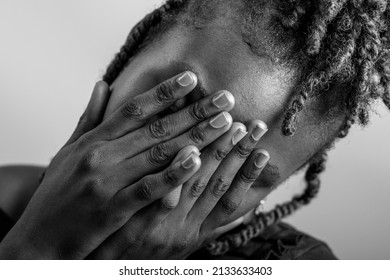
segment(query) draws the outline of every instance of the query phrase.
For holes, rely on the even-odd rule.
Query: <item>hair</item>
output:
[[[230,250],[244,245],[251,239],[259,235],[267,228],[311,201],[318,193],[320,186],[319,174],[325,169],[327,151],[335,139],[346,137],[352,124],[366,125],[369,121],[371,106],[375,100],[381,99],[390,110],[390,0],[282,0],[278,2],[276,12],[272,20],[274,26],[283,32],[275,32],[283,42],[294,42],[289,48],[291,60],[303,65],[299,80],[293,93],[291,102],[286,109],[281,129],[284,136],[292,136],[296,132],[298,117],[310,99],[334,93],[333,88],[343,84],[348,90],[344,105],[346,113],[344,122],[335,138],[308,161],[308,167],[305,174],[306,188],[302,194],[294,197],[291,201],[276,206],[273,210],[260,214],[236,233],[224,235],[205,246],[211,255],[222,255]],[[176,15],[183,13],[191,0],[168,0],[159,8],[150,13],[132,29],[124,44],[108,67],[103,79],[110,85],[126,66],[128,62],[164,28],[173,24]],[[259,9],[259,3],[264,0],[242,0],[247,10]],[[200,1],[198,5],[206,5],[204,1]],[[198,13],[202,13],[202,9],[197,9]],[[257,14],[261,11],[251,11]]]

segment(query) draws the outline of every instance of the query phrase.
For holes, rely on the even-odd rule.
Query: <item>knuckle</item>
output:
[[[179,181],[179,179],[177,175],[171,167],[169,167],[163,174],[163,183],[167,185],[176,187],[178,185]]]
[[[243,182],[247,184],[252,184],[257,179],[257,175],[253,172],[244,168],[244,169],[241,170],[239,174],[239,179]]]
[[[193,119],[194,119],[197,121],[202,121],[206,119],[207,117],[207,113],[205,108],[203,107],[205,106],[201,106],[199,102],[195,102],[192,106],[189,112],[190,112],[191,115]]]
[[[212,192],[215,197],[219,197],[223,195],[226,191],[228,188],[230,184],[226,182],[226,181],[221,178],[218,178],[218,179],[215,183],[212,189]]]
[[[167,137],[170,135],[168,128],[168,123],[166,119],[160,119],[151,123],[148,127],[148,132],[151,138],[155,139],[159,139]]]
[[[130,102],[126,102],[121,111],[122,111],[123,116],[128,119],[139,119],[141,118],[143,113],[141,108],[138,104],[133,101],[128,101]]]
[[[151,183],[146,179],[142,179],[141,183],[140,184],[137,188],[135,194],[136,192],[136,196],[138,199],[143,201],[152,200],[154,192],[154,189]]]
[[[238,158],[242,158],[243,159],[248,157],[251,153],[253,149],[251,146],[247,146],[242,144],[238,144],[235,148],[235,154],[236,154]]]
[[[239,207],[240,206],[240,202],[238,202],[230,198],[223,198],[221,204],[221,208],[224,214],[228,216],[229,216],[235,212]]]
[[[200,144],[204,142],[206,138],[206,134],[204,129],[203,129],[198,125],[194,127],[190,130],[189,136],[190,140],[195,144]]]
[[[168,145],[164,143],[157,145],[150,149],[148,160],[152,165],[156,165],[156,166],[164,164],[169,160],[169,155],[170,157]]]
[[[218,160],[216,161],[221,161],[227,156],[228,152],[228,151],[220,149],[217,149],[213,151],[213,155],[214,159]]]
[[[206,186],[207,185],[199,180],[196,180],[191,186],[190,191],[189,193],[190,197],[195,198],[199,197],[203,192]]]
[[[80,168],[84,171],[91,171],[97,169],[102,163],[105,159],[105,157],[104,153],[100,147],[93,147],[88,150],[82,157],[79,163]]]
[[[101,203],[106,200],[107,192],[105,191],[104,180],[100,177],[96,176],[93,178],[91,178],[86,181],[83,185],[81,192],[81,196],[89,199],[87,200],[99,206],[98,209],[100,209]]]
[[[176,208],[177,204],[175,201],[168,199],[162,199],[160,205],[161,210],[164,212],[168,212]]]
[[[174,100],[174,96],[175,88],[173,84],[174,83],[168,82],[170,81],[162,83],[156,87],[156,101],[160,104],[162,104],[170,102]]]

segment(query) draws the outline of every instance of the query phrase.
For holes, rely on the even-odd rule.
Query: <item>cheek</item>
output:
[[[122,74],[116,79],[111,88],[112,91],[108,105],[106,109],[104,119],[105,119],[112,113],[122,104],[128,99],[136,96],[144,92],[156,82],[150,76],[140,77],[143,75],[140,73],[135,73],[132,75],[126,76],[126,80],[124,74]]]

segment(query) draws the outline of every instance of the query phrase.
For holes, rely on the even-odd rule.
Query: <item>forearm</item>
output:
[[[48,257],[39,250],[37,248],[33,249],[32,242],[28,242],[26,238],[22,234],[23,231],[19,229],[19,224],[16,224],[0,243],[0,260],[33,259],[48,259]]]

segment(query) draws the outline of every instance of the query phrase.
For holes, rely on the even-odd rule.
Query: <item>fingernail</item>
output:
[[[223,127],[229,124],[228,116],[227,113],[223,112],[221,113],[215,117],[210,121],[210,125],[214,128],[216,128],[218,129]]]
[[[268,152],[264,150],[257,155],[257,156],[254,163],[257,168],[263,168],[267,163],[270,157]]]
[[[177,165],[177,163],[180,167],[181,162],[188,158],[191,154],[193,154],[199,157],[200,157],[201,154],[197,147],[195,147],[191,149],[184,148],[186,149],[183,149],[179,152],[174,161],[174,165]]]
[[[235,133],[232,138],[232,142],[234,146],[235,145],[245,137],[248,133],[247,131],[242,128],[239,128]]]
[[[189,169],[196,165],[195,156],[195,154],[193,153],[191,153],[188,157],[181,162],[181,166],[185,169]]]
[[[194,149],[191,153],[199,157],[201,154],[201,153],[198,149]]]
[[[183,74],[178,78],[177,77],[177,82],[180,86],[185,87],[187,87],[194,83],[194,80],[192,76],[189,72],[186,72]]]
[[[230,101],[228,96],[226,92],[223,92],[213,98],[212,101],[214,105],[218,108],[224,108],[230,105],[231,101]]]
[[[259,122],[256,126],[254,130],[253,131],[251,137],[252,135],[253,140],[257,141],[266,133],[268,129],[266,124],[263,122]]]

